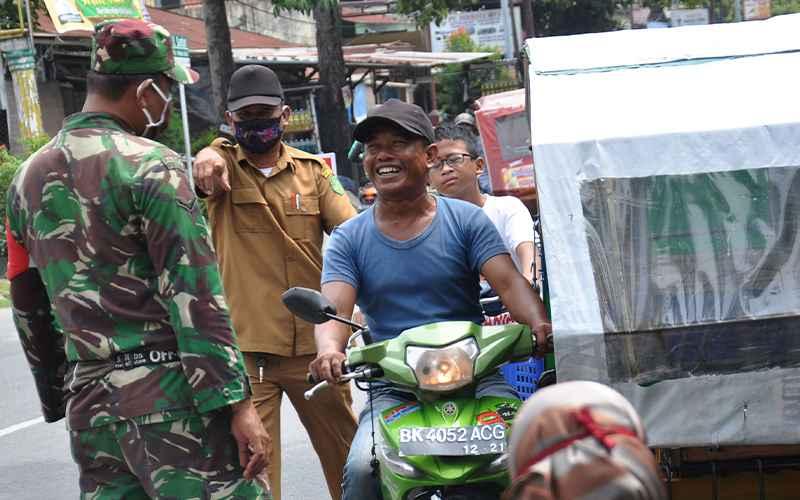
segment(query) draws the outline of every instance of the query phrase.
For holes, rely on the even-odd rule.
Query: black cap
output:
[[[270,106],[280,105],[284,99],[283,89],[277,75],[269,68],[259,65],[246,65],[235,71],[231,77],[228,94],[228,111],[235,111],[254,104],[262,104]]]
[[[435,142],[434,129],[428,116],[419,106],[394,99],[389,99],[384,103],[375,107],[368,112],[367,117],[356,126],[353,133],[354,139],[363,143],[367,141],[374,127],[382,123],[388,122],[398,126],[409,133],[422,137],[430,143]]]

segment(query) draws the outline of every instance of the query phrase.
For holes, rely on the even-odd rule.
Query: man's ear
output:
[[[291,109],[288,105],[284,105],[280,116],[281,118],[281,126],[282,128],[286,128],[288,126],[290,117],[292,113]]]
[[[484,158],[483,157],[479,157],[474,160],[476,170],[476,174],[479,176],[483,173],[485,166]]]
[[[426,156],[426,160],[428,167],[429,167],[436,163],[438,156],[438,147],[436,143],[431,143],[427,148],[425,152]]]
[[[234,128],[234,126],[233,113],[229,111],[226,111],[224,117],[227,124],[232,128]]]

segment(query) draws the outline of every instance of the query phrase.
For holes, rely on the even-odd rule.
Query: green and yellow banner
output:
[[[78,30],[93,31],[94,25],[105,20],[127,18],[141,19],[143,15],[139,0],[44,0],[49,14],[57,31],[61,33]]]

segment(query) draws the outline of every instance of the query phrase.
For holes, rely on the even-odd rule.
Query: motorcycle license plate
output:
[[[419,427],[401,428],[399,434],[399,450],[401,455],[408,456],[420,455],[459,456],[498,454],[505,452],[507,446],[506,441],[506,429],[504,424],[492,424],[462,427]]]

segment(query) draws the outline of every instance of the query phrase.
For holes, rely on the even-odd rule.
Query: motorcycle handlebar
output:
[[[553,335],[549,334],[546,340],[545,353],[554,353],[554,346]],[[532,334],[532,351],[536,356],[538,348],[538,342],[534,331]],[[541,357],[545,354],[540,354]]]
[[[309,385],[314,385],[319,383],[323,381],[315,378],[312,373],[306,373],[306,381]],[[349,373],[348,365],[343,361],[341,366],[342,374],[344,375]]]
[[[366,380],[381,377],[383,374],[383,370],[377,366],[373,366],[371,367],[366,367],[344,373],[339,379],[337,383],[340,384],[348,382],[352,380]],[[319,391],[330,385],[327,381],[321,381],[304,394],[305,399],[308,400],[312,399]],[[307,374],[307,379],[312,380],[314,379],[311,374]]]

